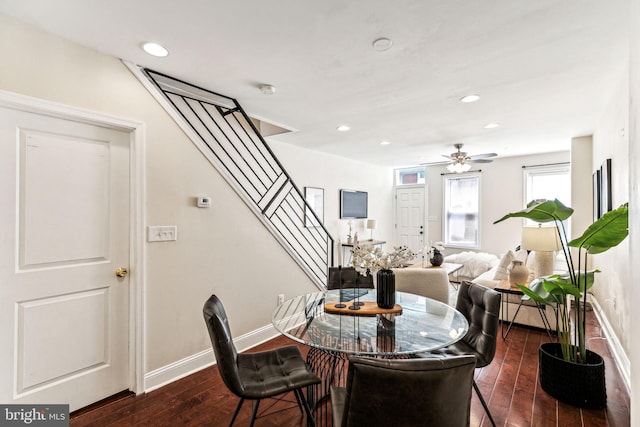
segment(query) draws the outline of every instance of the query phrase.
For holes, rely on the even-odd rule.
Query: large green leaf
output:
[[[558,199],[552,200],[535,200],[529,203],[525,209],[507,214],[493,223],[495,224],[510,218],[517,217],[529,219],[539,223],[550,222],[558,220],[563,221],[570,217],[573,213],[573,209],[564,205]]]
[[[572,247],[583,247],[588,253],[593,254],[604,252],[622,242],[628,236],[628,202],[612,211],[608,212],[587,228],[581,236],[569,242],[568,245]]]

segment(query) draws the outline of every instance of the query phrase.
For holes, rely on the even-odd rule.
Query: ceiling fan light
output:
[[[462,168],[461,172],[467,172],[471,167],[472,166],[468,163],[465,163],[460,166],[462,166],[461,170]]]
[[[449,172],[454,173],[455,171],[455,164],[452,163],[447,165],[447,169]]]

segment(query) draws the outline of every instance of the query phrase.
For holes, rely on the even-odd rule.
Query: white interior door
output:
[[[406,188],[397,188],[396,193],[396,240],[397,244],[405,245],[414,252],[417,252],[424,247],[425,231],[425,217],[424,213],[425,203],[425,190],[423,186],[418,187]]]
[[[4,403],[69,404],[72,411],[130,387],[129,358],[129,278],[116,276],[116,268],[129,268],[129,152],[130,134],[119,130],[0,107],[0,181],[2,240],[0,248],[0,333],[3,343],[0,349],[0,401]]]

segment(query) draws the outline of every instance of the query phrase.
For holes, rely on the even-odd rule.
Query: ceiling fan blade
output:
[[[470,156],[471,160],[487,158],[494,157],[498,156],[497,155],[496,153],[486,153],[482,154],[474,155]]]
[[[494,161],[490,159],[473,159],[473,158],[469,160],[469,163],[490,163]]]
[[[451,163],[451,161],[435,161],[437,162],[432,162],[420,163],[421,166],[428,166],[443,165]]]

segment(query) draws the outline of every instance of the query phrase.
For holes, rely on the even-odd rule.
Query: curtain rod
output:
[[[566,165],[570,164],[570,162],[559,162],[557,163],[552,163],[533,165],[523,165],[522,167],[523,169],[536,167],[547,166]]]
[[[465,173],[469,173],[482,172],[482,170],[480,169],[478,170],[470,170],[466,172],[459,173],[455,172],[441,173],[441,176],[450,175],[461,175]]]

